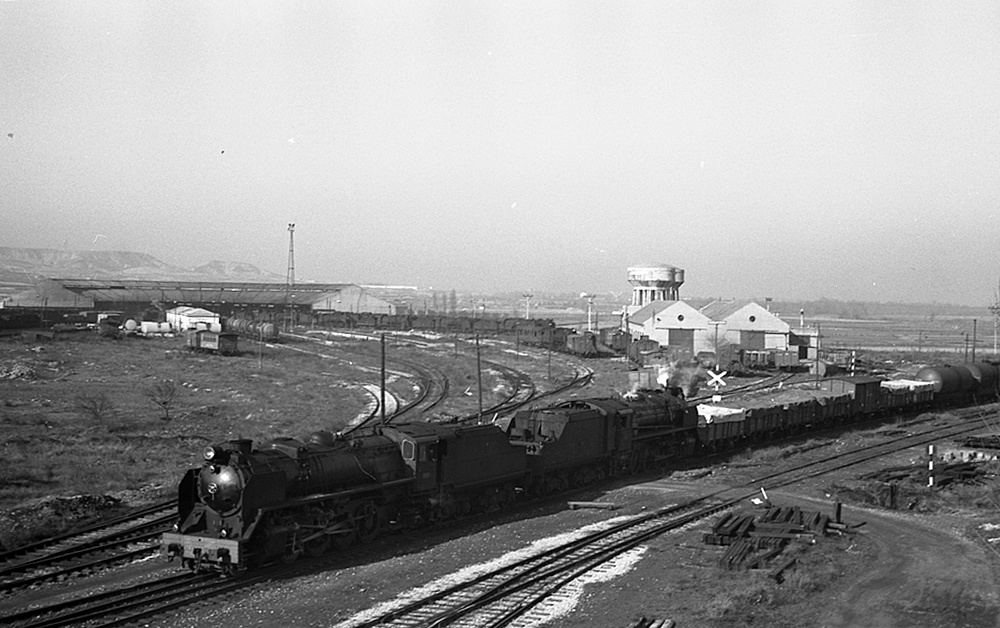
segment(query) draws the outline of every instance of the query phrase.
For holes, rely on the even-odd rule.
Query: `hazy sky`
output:
[[[296,278],[470,290],[627,291],[626,267],[635,263],[666,262],[687,270],[681,295],[989,303],[1000,275],[1000,4],[988,1],[700,2],[525,1],[106,2],[0,2],[0,246],[140,251],[186,267],[214,260],[251,262],[284,276],[288,254],[287,223],[294,221]]]

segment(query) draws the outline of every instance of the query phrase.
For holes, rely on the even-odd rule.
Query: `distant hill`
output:
[[[252,264],[241,262],[212,261],[196,267],[190,270],[201,277],[209,277],[224,280],[254,281],[283,283],[287,277],[263,270]]]
[[[148,254],[125,251],[70,251],[51,249],[0,247],[0,299],[38,286],[49,278],[96,279],[152,279],[186,281],[210,280],[216,281],[267,282],[284,282],[285,277],[242,262],[213,261],[193,268],[183,268],[166,263]]]

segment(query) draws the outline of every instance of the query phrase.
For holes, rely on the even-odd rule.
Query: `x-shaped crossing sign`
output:
[[[711,370],[706,371],[711,378],[708,385],[713,387],[716,392],[718,392],[720,387],[728,385],[722,378],[729,372],[723,371],[717,374]]]

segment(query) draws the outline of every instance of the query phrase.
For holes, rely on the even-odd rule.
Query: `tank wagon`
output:
[[[1000,384],[1000,369],[994,364],[983,362],[966,364],[937,366],[924,368],[916,374],[916,379],[932,383],[934,387],[935,399],[938,403],[948,404],[953,403],[967,403],[996,398]]]
[[[222,327],[223,331],[237,334],[244,337],[251,339],[268,342],[273,342],[278,340],[279,336],[277,328],[273,323],[256,321],[240,318],[230,318],[222,320]]]
[[[1000,373],[994,364],[924,368],[914,380],[885,380],[869,377],[847,377],[826,381],[824,389],[787,389],[766,399],[735,401],[724,405],[688,404],[680,389],[647,390],[618,397],[578,399],[518,413],[492,424],[465,426],[414,423],[373,427],[356,436],[340,436],[318,431],[304,440],[280,439],[254,446],[250,440],[231,440],[206,448],[202,466],[188,470],[179,484],[176,531],[163,535],[163,552],[194,570],[216,570],[232,574],[276,560],[323,553],[332,547],[369,542],[386,530],[405,530],[473,512],[503,508],[521,494],[553,493],[610,476],[631,474],[668,459],[721,450],[895,411],[916,411],[944,403],[984,402],[997,399]]]

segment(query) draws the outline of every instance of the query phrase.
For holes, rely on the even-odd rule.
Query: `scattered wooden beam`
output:
[[[569,501],[568,504],[570,509],[591,508],[609,510],[615,510],[620,507],[618,504],[602,502]]]

